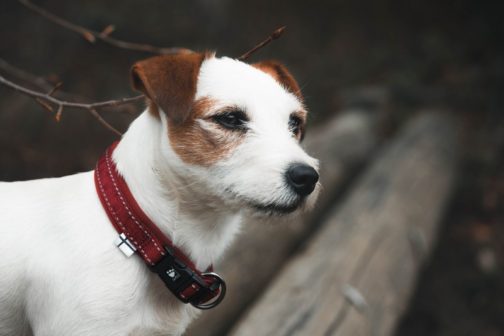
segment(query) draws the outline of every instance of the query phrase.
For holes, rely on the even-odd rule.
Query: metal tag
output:
[[[117,238],[114,243],[121,251],[126,257],[130,257],[132,255],[136,252],[136,248],[135,247],[128,239],[124,233],[121,233]]]

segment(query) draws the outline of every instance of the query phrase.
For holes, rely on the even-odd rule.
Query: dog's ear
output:
[[[277,61],[273,60],[264,61],[252,64],[256,68],[270,75],[277,81],[286,89],[290,92],[294,94],[299,99],[303,102],[303,97],[301,93],[300,87],[294,78],[284,65]]]
[[[205,58],[205,54],[199,53],[180,53],[182,54],[165,55],[153,57],[136,63],[131,70],[131,77],[133,88],[143,93],[163,111],[172,122],[181,123],[189,117],[196,92],[197,80],[201,64]]]

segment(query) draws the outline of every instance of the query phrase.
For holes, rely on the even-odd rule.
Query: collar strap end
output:
[[[212,272],[200,273],[196,272],[177,257],[170,248],[165,247],[166,252],[164,257],[154,265],[150,267],[150,270],[158,275],[169,290],[180,300],[185,303],[189,303],[195,307],[201,309],[209,309],[214,307],[222,301],[225,295],[226,289],[226,285],[223,279],[217,274]]]

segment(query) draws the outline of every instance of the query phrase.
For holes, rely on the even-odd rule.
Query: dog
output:
[[[188,258],[197,270],[206,270],[220,258],[237,233],[244,218],[257,215],[269,218],[293,216],[313,205],[319,190],[318,161],[307,154],[300,145],[305,132],[307,114],[299,86],[287,69],[280,62],[268,61],[250,64],[204,51],[152,57],[136,63],[131,70],[132,86],[147,97],[148,107],[132,124],[103,162],[113,165],[141,210],[172,243],[174,247]],[[0,184],[0,335],[4,336],[181,335],[199,311],[166,288],[164,280],[147,268],[143,251],[127,258],[114,243],[120,234],[111,223],[114,215],[107,207],[106,193],[100,194],[100,176],[97,170],[63,177]],[[173,278],[176,271],[170,269],[166,274]]]

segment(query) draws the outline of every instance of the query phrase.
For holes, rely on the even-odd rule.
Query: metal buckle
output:
[[[226,284],[224,280],[216,273],[212,272],[201,273],[202,278],[203,277],[209,277],[214,278],[217,282],[219,287],[215,290],[219,290],[219,295],[213,298],[207,302],[202,304],[197,304],[191,303],[191,305],[198,309],[205,310],[213,308],[220,304],[223,300],[225,296],[226,292]]]
[[[213,272],[206,272],[199,275],[175,256],[172,250],[165,246],[166,253],[164,257],[156,264],[150,267],[150,270],[157,273],[168,289],[180,300],[185,303],[190,303],[196,308],[205,310],[215,307],[223,300],[226,293],[226,285],[223,279],[217,274]],[[197,283],[201,288],[200,295],[204,297],[205,293],[212,292],[219,290],[219,295],[204,303],[196,304],[190,301],[190,298],[181,297],[180,292],[192,283]],[[204,278],[211,278],[215,281],[209,286]]]

